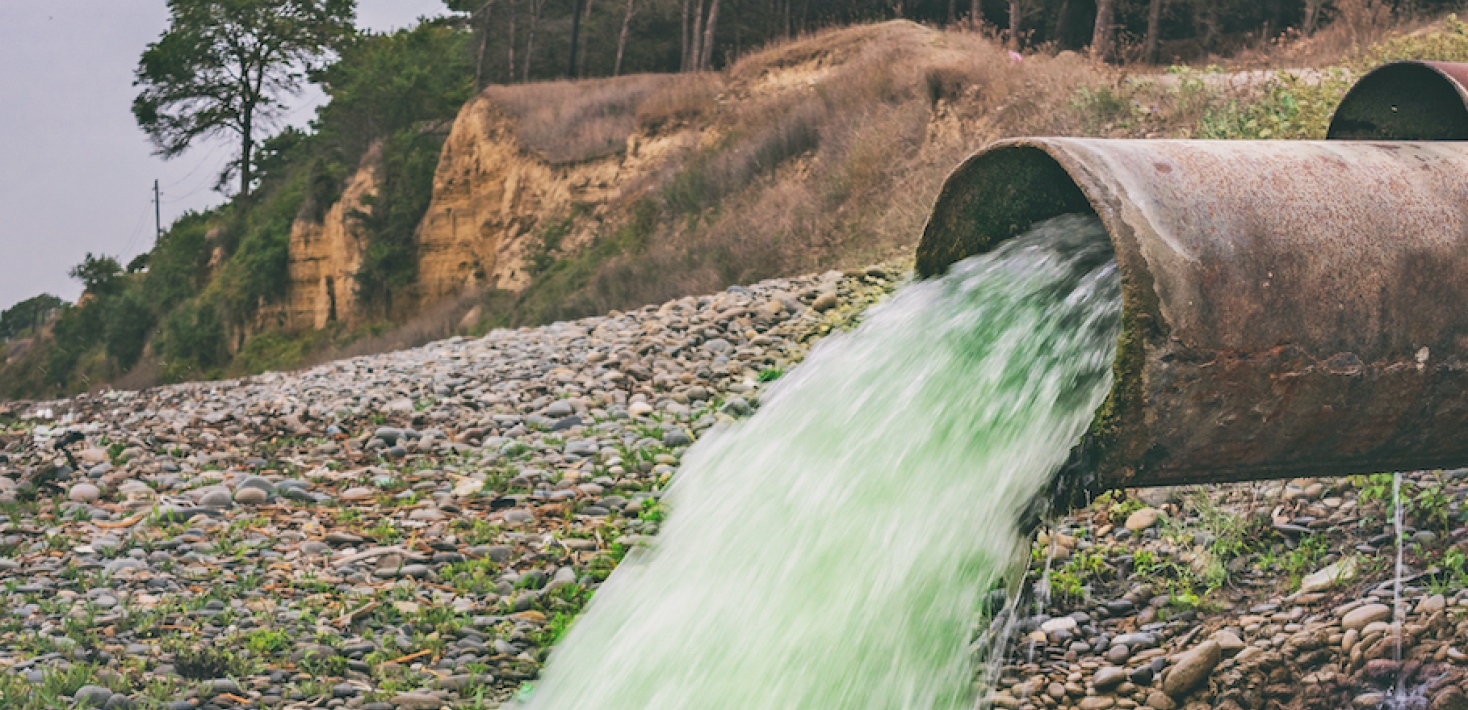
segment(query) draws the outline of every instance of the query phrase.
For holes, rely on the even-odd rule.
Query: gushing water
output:
[[[760,411],[748,420],[707,436],[689,451],[667,499],[672,512],[653,548],[628,556],[554,653],[528,704],[543,709],[691,710],[960,708],[972,705],[976,661],[967,650],[978,619],[979,601],[1009,567],[1020,543],[1016,519],[1064,460],[1106,394],[1120,318],[1119,284],[1109,244],[1096,219],[1068,215],[1041,224],[992,253],[956,264],[945,277],[906,286],[852,333],[829,338],[772,390]]]

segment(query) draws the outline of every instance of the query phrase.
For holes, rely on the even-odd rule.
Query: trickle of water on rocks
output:
[[[1404,519],[1401,496],[1402,473],[1396,471],[1393,475],[1393,529],[1395,536],[1396,551],[1394,567],[1392,615],[1393,658],[1397,675],[1394,688],[1381,707],[1385,710],[1410,710],[1424,703],[1426,699],[1417,694],[1410,694],[1406,691],[1401,674],[1402,658],[1402,623],[1405,612],[1403,608],[1402,592],[1404,571],[1404,535],[1403,531]]]
[[[754,417],[704,438],[689,451],[667,499],[672,512],[654,546],[628,556],[555,651],[527,704],[539,709],[942,709],[972,706],[976,658],[967,650],[979,623],[980,601],[1010,567],[1021,542],[1017,527],[1021,512],[1064,461],[1107,393],[1120,321],[1119,280],[1106,233],[1095,218],[1070,215],[1043,222],[995,251],[955,264],[944,277],[909,285],[870,313],[858,330],[823,341],[800,367],[779,381]]]

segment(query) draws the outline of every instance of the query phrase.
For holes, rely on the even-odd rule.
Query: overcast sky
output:
[[[65,274],[88,251],[116,256],[123,262],[151,247],[154,235],[152,185],[155,178],[161,182],[163,225],[187,210],[211,207],[224,199],[211,189],[234,145],[221,143],[201,144],[169,162],[152,155],[152,147],[131,116],[133,73],[142,50],[167,28],[166,0],[0,0],[0,309],[44,291],[74,301],[82,288]],[[442,14],[442,0],[358,0],[358,26],[383,31],[410,25],[420,16]],[[289,123],[301,125],[310,120],[321,95],[315,91],[290,101]]]

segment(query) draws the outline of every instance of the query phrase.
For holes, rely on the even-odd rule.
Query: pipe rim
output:
[[[1334,111],[1327,132],[1327,140],[1468,140],[1468,63],[1405,60],[1384,64],[1365,74],[1348,91]]]
[[[1166,320],[1161,316],[1158,298],[1132,223],[1121,216],[1131,203],[1116,192],[1113,185],[1095,174],[1061,143],[1074,139],[1016,138],[994,142],[970,156],[946,178],[917,249],[917,271],[920,279],[940,275],[953,263],[991,250],[1042,220],[1079,211],[1077,205],[1101,220],[1114,251],[1122,286],[1122,330],[1113,359],[1113,382],[1105,400],[1093,416],[1090,428],[1073,448],[1064,469],[1055,478],[1049,499],[1062,506],[1078,503],[1096,491],[1124,484],[1128,476],[1120,474],[1114,482],[1099,479],[1102,470],[1132,470],[1147,454],[1136,445],[1143,440],[1143,392],[1142,376],[1145,342],[1167,337]],[[968,240],[951,238],[961,224],[985,224],[953,213],[955,206],[963,206],[965,195],[981,191],[963,177],[996,173],[1008,184],[1031,177],[1019,190],[1034,195],[1034,190],[1058,186],[1054,181],[1063,176],[1058,187],[1061,194],[1075,190],[1085,203],[1074,202],[1076,194],[1040,195],[1039,203],[978,197],[984,203],[1020,207],[1009,219],[1000,218],[1004,233]],[[1011,158],[1039,166],[1040,174],[1026,177],[1023,170],[996,169],[987,164]],[[957,245],[959,249],[941,249],[946,245]]]

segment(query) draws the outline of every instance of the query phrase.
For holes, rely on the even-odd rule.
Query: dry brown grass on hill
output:
[[[550,214],[544,221],[576,219],[586,235],[573,251],[545,250],[552,258],[505,316],[517,325],[625,309],[766,278],[883,261],[912,252],[943,179],[965,156],[998,139],[1026,135],[1081,135],[1122,138],[1226,138],[1311,137],[1338,96],[1264,71],[1234,83],[1234,67],[1174,73],[1094,65],[1073,52],[1031,54],[1016,63],[998,39],[980,31],[936,30],[901,21],[831,30],[785,42],[740,59],[722,75],[687,78],[645,98],[641,130],[661,132],[674,115],[701,134],[696,148],[671,152],[662,167],[623,186],[624,200],[592,218]],[[1318,64],[1328,66],[1369,50],[1358,43],[1401,32],[1396,18],[1384,19],[1374,0],[1342,0],[1343,21],[1317,35]],[[1414,47],[1381,55],[1424,56]]]
[[[650,233],[634,240],[644,246],[566,270],[585,281],[576,285],[571,275],[553,273],[531,289],[521,322],[578,316],[641,305],[775,276],[885,259],[912,248],[942,180],[962,157],[997,137],[1034,133],[1075,133],[1084,126],[1066,110],[1077,86],[1107,81],[1109,76],[1078,57],[1033,56],[1014,64],[999,43],[981,33],[931,30],[905,21],[827,31],[748,56],[730,68],[722,97],[703,125],[711,138],[646,191],[659,213]]]
[[[1315,68],[1337,64],[1343,60],[1393,36],[1402,36],[1428,31],[1441,21],[1441,16],[1419,16],[1406,9],[1394,13],[1390,4],[1384,0],[1338,0],[1334,4],[1335,19],[1308,37],[1292,27],[1282,35],[1239,52],[1229,58],[1227,64],[1234,69],[1275,68],[1296,69],[1308,67]]]
[[[485,90],[484,95],[515,120],[520,142],[552,163],[566,163],[605,157],[623,149],[629,136],[638,128],[639,112],[650,98],[668,102],[668,93],[688,84],[686,79],[677,75],[630,75],[616,78],[494,86]]]
[[[648,131],[657,131],[669,126],[686,123],[700,118],[715,109],[717,96],[725,84],[722,74],[704,72],[698,73],[680,74],[646,97],[638,108],[636,116],[639,128]]]
[[[803,70],[846,63],[854,54],[864,51],[868,43],[874,41],[890,41],[899,36],[915,39],[930,31],[915,23],[904,21],[855,26],[827,30],[775,42],[761,50],[742,57],[728,69],[729,77],[736,82],[750,82],[771,71],[794,68]]]

